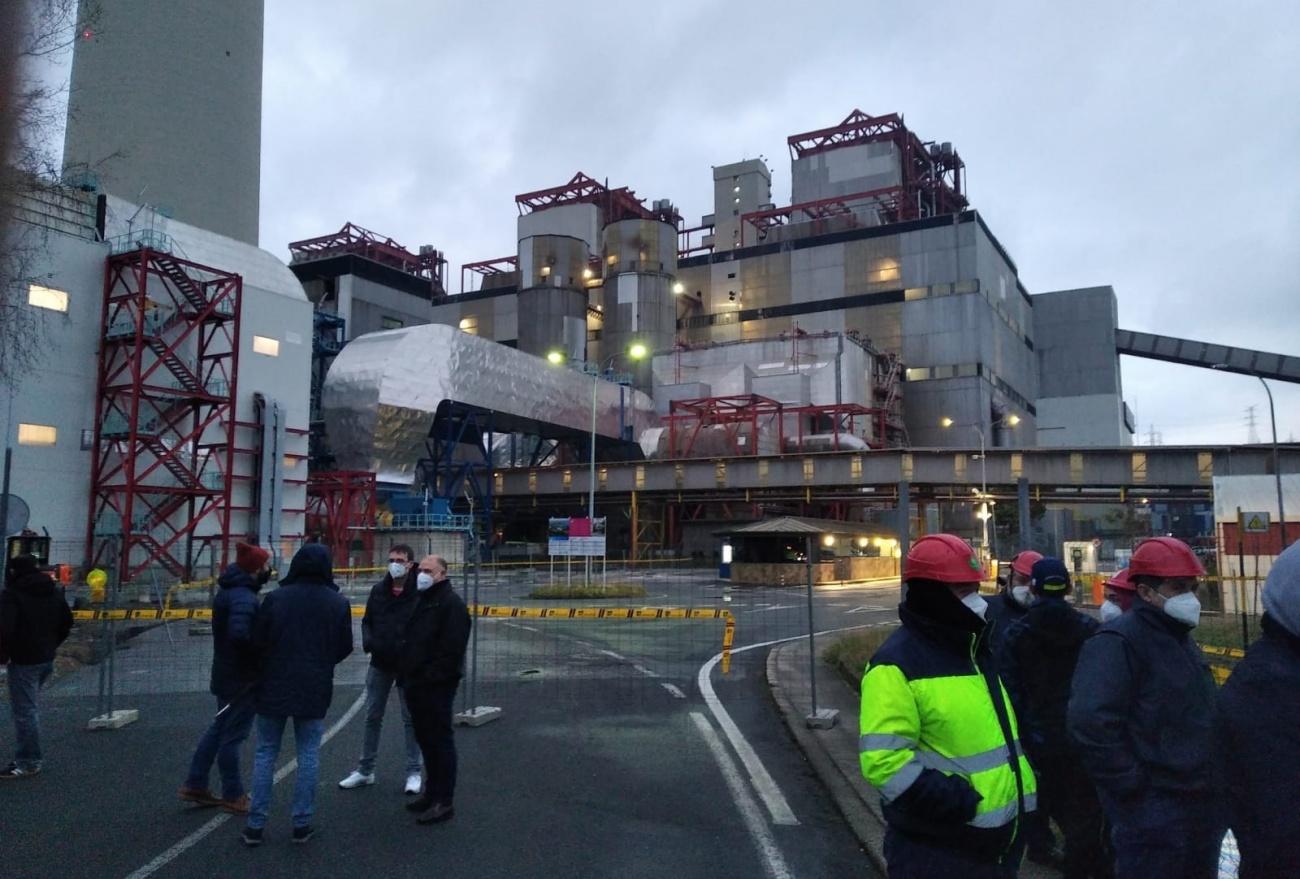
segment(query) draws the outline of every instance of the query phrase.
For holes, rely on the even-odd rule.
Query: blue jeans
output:
[[[28,665],[10,664],[8,668],[8,687],[15,728],[16,751],[14,763],[24,770],[40,770],[43,756],[40,741],[40,727],[37,701],[39,689],[53,672],[53,662]]]
[[[249,735],[255,715],[252,695],[244,695],[232,702],[217,697],[218,712],[196,746],[185,787],[198,790],[206,790],[213,761],[217,763],[221,778],[223,799],[234,800],[243,795],[244,789],[240,775],[239,757],[242,744]]]
[[[374,771],[382,726],[390,693],[395,685],[395,675],[371,665],[368,670],[366,683],[365,726],[362,752],[358,765],[358,771],[368,775]],[[413,724],[405,696],[401,688],[397,688],[404,729],[407,774],[420,774],[422,766],[421,750],[415,736]]]
[[[256,718],[256,746],[252,779],[251,805],[247,825],[256,829],[265,827],[272,796],[276,761],[280,750],[283,733],[289,718],[259,714]],[[323,719],[293,718],[297,765],[292,807],[292,823],[295,828],[309,825],[314,809],[314,798],[319,769],[319,750],[324,728]]]

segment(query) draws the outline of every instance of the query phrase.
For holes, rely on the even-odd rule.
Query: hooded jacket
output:
[[[1012,585],[1008,584],[1005,589],[987,598],[988,606],[984,617],[987,621],[989,646],[996,660],[1002,656],[1004,640],[1013,626],[1024,618],[1028,609],[1015,600],[1011,593]]]
[[[319,544],[308,544],[296,554],[280,586],[265,597],[254,621],[254,642],[261,656],[262,672],[256,698],[256,709],[259,714],[316,719],[324,717],[331,703],[334,666],[350,655],[353,646],[350,603],[334,587],[328,550]]]
[[[1238,843],[1241,856],[1240,879],[1277,879],[1300,876],[1300,813],[1293,807],[1300,771],[1300,688],[1300,544],[1294,544],[1277,558],[1264,588],[1263,635],[1248,651],[1217,695],[1219,710],[1216,721],[1215,752],[1226,788],[1229,822]]]
[[[1067,718],[1068,731],[1079,747],[1084,765],[1100,792],[1122,802],[1147,794],[1212,794],[1211,737],[1216,695],[1208,666],[1187,627],[1139,597],[1129,612],[1103,626],[1083,646],[1073,680]]]
[[[1020,748],[1016,719],[987,647],[988,628],[941,584],[911,584],[899,612],[902,625],[872,657],[861,684],[860,763],[863,776],[881,792],[885,822],[904,841],[918,841],[914,857],[923,859],[926,846],[957,850],[986,863],[1008,863],[1013,859],[1023,815],[1036,807],[1036,779]]]
[[[1062,596],[1041,596],[1005,634],[999,667],[1005,685],[1010,693],[1020,725],[1021,736],[1032,759],[1046,759],[1069,755],[1076,751],[1067,734],[1067,712],[1073,676],[1083,644],[1099,627],[1096,620],[1074,609]]]
[[[262,586],[256,578],[232,563],[218,579],[218,590],[212,602],[213,661],[211,672],[210,691],[220,699],[229,701],[243,695],[250,695],[259,675],[259,659],[253,641],[254,622],[258,609],[259,600],[257,594]]]
[[[39,570],[35,561],[29,557],[20,557],[10,561],[10,577],[4,590],[0,594],[0,656],[7,655],[11,662],[18,665],[34,665],[52,662],[58,647],[67,638],[72,626],[72,615],[65,599],[50,577]]]

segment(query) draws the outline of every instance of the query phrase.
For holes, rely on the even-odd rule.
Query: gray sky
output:
[[[1030,292],[1112,283],[1123,327],[1293,354],[1300,350],[1300,9],[1296,2],[898,3],[680,2],[449,3],[424,0],[267,0],[261,244],[283,255],[288,241],[333,231],[348,219],[414,247],[430,242],[448,254],[451,289],[458,290],[460,263],[514,253],[515,194],[565,182],[578,169],[649,198],[671,197],[692,223],[711,209],[711,166],[764,154],[774,169],[774,200],[790,201],[787,135],[837,123],[855,106],[872,115],[900,111],[921,139],[952,141],[967,162],[969,197],[1016,262]],[[1138,418],[1143,443],[1152,424],[1165,443],[1245,442],[1247,406],[1256,404],[1260,438],[1268,440],[1267,400],[1255,379],[1124,358],[1124,391]],[[1276,385],[1279,437],[1300,436],[1300,385]]]

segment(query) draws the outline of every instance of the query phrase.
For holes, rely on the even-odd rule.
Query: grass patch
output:
[[[593,586],[559,584],[537,587],[528,594],[529,599],[588,599],[637,598],[644,597],[648,594],[643,586],[624,583],[611,583],[606,586],[592,585]]]
[[[1203,613],[1198,625],[1192,632],[1192,638],[1202,645],[1244,649],[1241,617],[1236,614]],[[1247,615],[1248,643],[1252,643],[1261,636],[1260,616]]]
[[[892,625],[847,634],[841,637],[822,651],[822,659],[836,671],[855,691],[859,689],[862,675],[869,659],[898,626]]]

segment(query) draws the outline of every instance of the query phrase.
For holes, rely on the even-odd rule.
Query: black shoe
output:
[[[404,808],[411,812],[418,813],[422,813],[428,810],[436,804],[432,798],[422,794],[420,797],[405,804]]]
[[[248,847],[255,847],[260,846],[263,842],[263,828],[252,828],[246,826],[241,833],[241,838],[244,844]]]
[[[296,844],[302,844],[307,842],[315,835],[316,831],[314,827],[309,825],[298,827],[294,827],[292,834],[292,842]]]
[[[451,803],[435,803],[429,808],[417,817],[417,823],[424,825],[444,822],[454,817],[454,809]]]

